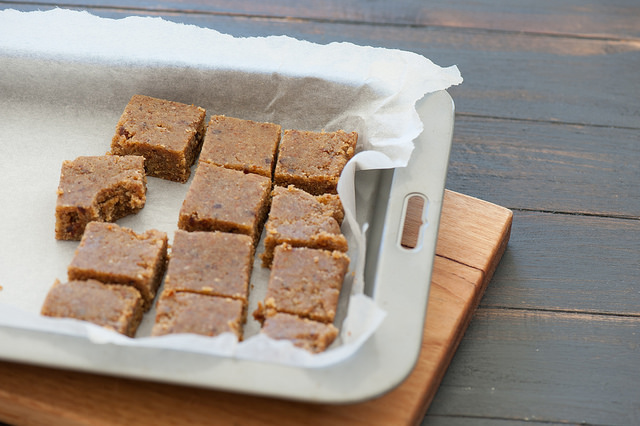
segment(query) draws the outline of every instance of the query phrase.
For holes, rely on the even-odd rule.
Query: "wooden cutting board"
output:
[[[143,425],[249,424],[282,425],[317,424],[345,425],[358,424],[403,425],[417,424],[422,420],[509,240],[513,212],[505,208],[447,190],[445,195],[421,353],[413,372],[401,385],[381,397],[357,404],[338,405],[302,403],[163,384],[37,367],[18,363],[0,362],[0,420],[11,424],[48,425],[102,424]]]

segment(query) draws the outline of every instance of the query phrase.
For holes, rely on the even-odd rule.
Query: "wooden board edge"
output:
[[[447,213],[441,217],[438,241],[436,248],[436,254],[481,270],[491,277],[509,240],[513,219],[513,212],[507,208],[473,197],[445,189],[442,211]]]

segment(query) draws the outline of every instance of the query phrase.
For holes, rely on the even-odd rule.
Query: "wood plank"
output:
[[[432,278],[432,284],[420,357],[413,371],[401,385],[381,397],[357,404],[339,405],[301,403],[251,396],[51,369],[0,361],[0,420],[21,424],[47,425],[92,424],[156,424],[158,418],[169,424],[207,424],[214,418],[217,424],[277,424],[281,425],[314,424],[373,424],[388,425],[417,424],[421,421],[491,277],[490,273],[437,255]],[[457,227],[445,226],[439,233],[456,232],[470,244],[493,245],[490,249],[479,251],[500,258],[509,233],[505,222],[498,226],[493,223],[501,221],[490,215],[479,215],[475,222],[487,222],[485,227],[461,226],[464,221],[472,217],[463,210],[471,208],[479,212],[486,208],[501,213],[499,217],[506,221],[511,217],[504,209],[455,193],[447,192],[442,214],[454,217]],[[490,239],[485,231],[480,239],[473,237],[477,229],[495,229],[494,238]],[[490,265],[494,263],[486,260],[481,264]]]
[[[640,218],[640,142],[638,130],[587,126],[561,125],[545,122],[532,122],[459,116],[456,119],[454,137],[447,180],[447,184],[450,189],[516,209],[533,209],[545,211],[633,218]]]
[[[528,212],[515,212],[514,223],[509,247],[483,301],[483,307],[509,307],[521,309],[540,309],[640,316],[640,290],[638,286],[638,276],[640,261],[638,238],[640,234],[640,221],[595,217],[573,216]],[[640,334],[636,341],[640,343]]]
[[[568,424],[638,424],[640,420],[640,395],[638,361],[640,357],[640,318],[506,309],[481,309],[477,312],[443,382],[429,410],[425,424],[429,424],[429,416],[467,416],[498,419],[525,419],[535,422],[553,421]]]
[[[537,424],[525,419],[502,419],[490,418],[468,417],[460,417],[441,415],[430,415],[421,422],[422,426],[530,426],[533,424]],[[545,421],[543,426],[566,426],[566,423],[554,422],[549,422]]]
[[[442,215],[436,251],[438,255],[467,265],[483,272],[489,276],[493,276],[497,264],[505,250],[511,231],[513,213],[505,208],[469,196],[461,197],[455,192],[445,191],[443,204],[449,208],[453,208],[459,213],[455,215]],[[493,244],[496,235],[499,235],[500,244]]]
[[[442,66],[457,64],[465,80],[464,84],[450,89],[459,115],[468,115],[616,127],[639,129],[637,101],[640,97],[640,86],[637,82],[637,71],[640,67],[640,42],[633,40],[596,40],[515,33],[504,33],[452,28],[432,28],[384,26],[271,19],[257,19],[193,13],[177,15],[171,13],[143,12],[162,16],[167,19],[212,28],[237,36],[260,36],[272,34],[283,34],[320,43],[347,41],[358,44],[409,50],[425,56]],[[118,11],[107,9],[89,9],[92,13],[107,17],[121,17],[138,13],[135,11]],[[615,79],[612,73],[615,67]]]
[[[516,3],[504,0],[479,0],[472,2],[461,0],[445,2],[427,2],[419,0],[398,0],[391,2],[383,0],[329,0],[321,2],[310,0],[283,0],[276,2],[268,2],[257,0],[238,2],[231,2],[220,0],[161,0],[157,1],[136,2],[136,7],[159,11],[187,11],[191,12],[301,19],[341,21],[365,23],[419,26],[440,26],[508,31],[576,35],[588,37],[640,37],[640,27],[636,24],[640,13],[640,5],[632,0],[621,0],[604,3],[594,0],[572,0],[556,1],[524,0]],[[129,8],[131,3],[120,0],[98,1],[69,0],[65,4],[78,6],[107,5],[116,8]],[[51,0],[43,3],[57,4]]]

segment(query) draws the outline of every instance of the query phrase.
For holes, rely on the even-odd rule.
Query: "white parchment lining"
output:
[[[340,43],[321,45],[282,36],[251,38],[236,38],[208,29],[168,22],[158,18],[130,17],[118,20],[99,18],[84,12],[58,9],[46,12],[0,11],[0,175],[3,180],[0,196],[4,203],[0,214],[0,325],[83,336],[96,344],[151,346],[311,367],[326,366],[351,356],[376,329],[386,315],[363,292],[364,224],[356,222],[355,170],[400,167],[407,165],[413,146],[412,140],[422,132],[422,124],[414,104],[425,95],[463,82],[456,66],[441,68],[422,56],[408,52]],[[108,151],[115,124],[130,96],[137,93],[203,106],[209,114],[218,114],[279,123],[285,128],[358,131],[360,137],[356,156],[346,167],[338,187],[347,214],[343,229],[349,240],[352,263],[337,323],[342,323],[340,339],[325,353],[312,355],[285,342],[277,342],[257,334],[256,324],[248,324],[245,341],[238,343],[232,335],[209,338],[187,335],[147,338],[155,313],[148,312],[134,340],[80,321],[40,317],[39,310],[50,286],[56,278],[63,280],[77,242],[58,242],[53,237],[55,197],[62,161],[82,155],[100,155]],[[188,185],[149,178],[147,206],[140,213],[117,222],[140,232],[150,228],[164,230],[171,238],[176,228],[177,215]],[[256,263],[252,280],[251,313],[269,274]]]

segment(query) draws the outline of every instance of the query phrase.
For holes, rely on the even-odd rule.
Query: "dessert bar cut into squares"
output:
[[[121,156],[106,155],[102,156],[81,156],[72,161],[64,161],[62,165],[59,184],[57,192],[55,235],[58,240],[80,240],[87,224],[92,221],[112,222],[127,215],[135,213],[144,207],[146,200],[146,177],[144,167],[144,158],[140,156]]]
[[[301,247],[292,247],[287,244],[283,244],[276,247],[268,284],[264,299],[253,314],[259,322],[278,312],[291,314],[317,321],[329,323],[334,321],[340,292],[349,264],[349,257],[344,253],[337,251],[331,251]]]
[[[275,162],[275,156],[281,133],[281,126],[273,123],[259,122],[220,115],[211,116],[206,133],[199,160],[224,167],[262,175],[271,178]]]
[[[168,334],[185,333],[198,334],[208,336],[215,336],[227,332],[234,333],[241,341],[243,334],[243,325],[245,318],[245,311],[242,301],[223,297],[218,297],[186,292],[163,291],[156,306],[156,317],[151,336],[159,336]]]
[[[227,297],[247,302],[254,250],[252,238],[246,235],[217,232],[188,232],[181,230],[177,230],[172,244],[170,259],[164,284],[164,291],[185,291],[209,295]]]
[[[71,262],[68,267],[68,280],[84,280],[93,279],[106,283],[113,283],[133,286],[139,291],[143,298],[145,311],[150,308],[163,277],[166,266],[167,250],[167,234],[157,230],[149,230],[141,234],[136,234],[133,230],[109,223],[90,222],[87,227]]]
[[[337,184],[341,173],[346,164],[354,155],[358,137],[356,132],[347,133],[341,130],[334,132],[315,132],[289,129],[284,131],[279,147],[274,179],[275,184],[284,186],[292,184],[314,195],[337,192]]]
[[[333,324],[314,321],[294,315],[283,313],[277,313],[272,316],[266,318],[260,331],[270,337],[277,340],[290,340],[294,345],[313,353],[323,352],[335,339],[338,333],[338,329]]]
[[[115,331],[130,337],[134,336],[143,316],[143,300],[140,294],[135,288],[118,284],[107,284],[94,280],[61,282],[57,280],[50,289],[42,306],[41,314],[49,317],[72,318],[89,322]]]
[[[145,166],[147,175],[179,182],[187,182],[191,172],[190,168],[195,162],[201,148],[206,125],[205,120],[206,112],[202,107],[141,95],[134,95],[126,106],[117,124],[115,134],[112,139],[111,152],[117,155],[140,155],[145,157]]]
[[[179,213],[178,228],[188,231],[219,231],[249,235],[256,244],[259,239],[268,210],[270,202],[271,182],[269,178],[263,176],[216,166],[204,162],[200,162]]]
[[[271,208],[265,227],[264,251],[261,255],[263,267],[269,267],[273,258],[273,252],[276,246],[284,242],[296,247],[306,247],[347,252],[348,244],[342,232],[337,218],[342,219],[343,214],[342,207],[337,195],[314,196],[291,185],[286,187],[275,186],[273,190]]]

